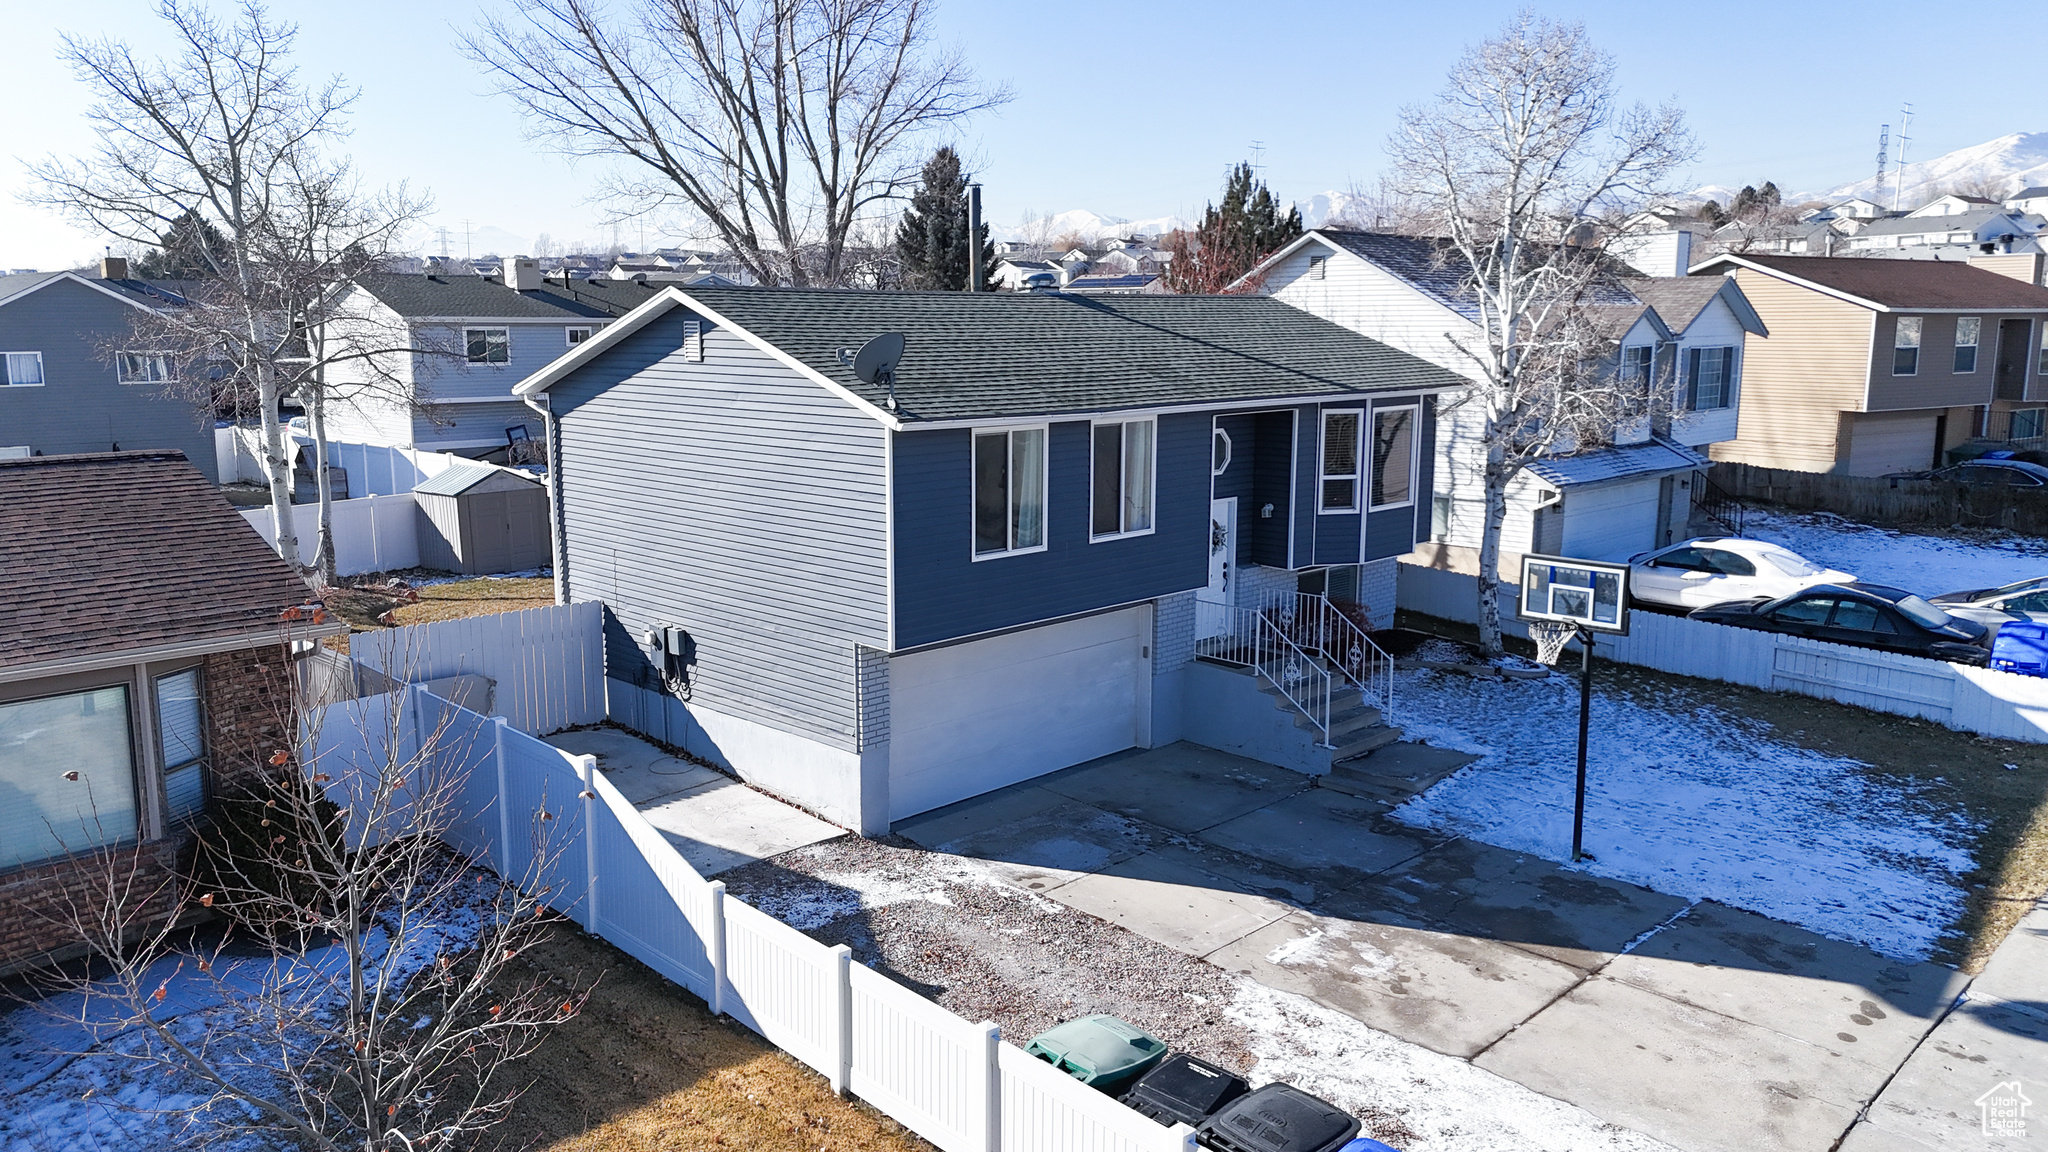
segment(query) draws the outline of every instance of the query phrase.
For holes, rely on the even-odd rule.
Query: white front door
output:
[[[1228,612],[1202,609],[1199,605],[1206,604],[1225,609],[1234,603],[1237,497],[1212,499],[1211,522],[1209,533],[1209,579],[1206,587],[1198,591],[1197,639],[1226,634],[1229,630]]]

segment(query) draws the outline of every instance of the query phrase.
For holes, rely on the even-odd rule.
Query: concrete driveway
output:
[[[1476,1064],[1686,1150],[1827,1152],[1838,1144],[1954,1002],[1968,979],[1941,965],[1904,963],[1734,908],[1670,896],[1471,841],[1431,835],[1388,820],[1389,808],[1460,766],[1463,756],[1416,745],[1395,745],[1363,762],[1368,774],[1343,793],[1278,767],[1186,744],[1103,759],[902,822],[893,830],[927,848],[989,861],[1018,883],[1176,949],[1350,1015],[1384,1032]],[[1934,1147],[1976,1146],[1976,1109],[1962,1099],[1916,1111],[1914,1135]]]

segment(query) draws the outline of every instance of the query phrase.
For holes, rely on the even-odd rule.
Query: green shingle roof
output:
[[[1456,388],[1465,384],[1457,375],[1271,298],[1256,296],[1083,296],[1054,293],[966,293],[694,288],[685,293],[714,312],[876,406],[884,406],[886,389],[860,381],[838,355],[884,332],[902,332],[907,346],[894,380],[898,416],[907,421],[1016,417],[1216,402]]]

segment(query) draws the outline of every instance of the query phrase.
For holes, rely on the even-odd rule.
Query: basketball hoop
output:
[[[1564,621],[1538,620],[1528,622],[1529,634],[1537,649],[1537,659],[1543,664],[1554,667],[1558,662],[1565,646],[1577,635],[1579,628],[1577,624]]]

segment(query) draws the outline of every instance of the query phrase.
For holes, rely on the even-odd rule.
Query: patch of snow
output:
[[[1806,751],[1774,737],[1768,725],[1707,706],[1674,711],[1597,688],[1593,704],[1585,843],[1593,859],[1575,867],[1673,895],[1716,900],[1858,943],[1896,958],[1919,961],[1960,917],[1978,830],[1952,808],[1905,786],[1878,783],[1858,761]],[[1571,680],[1501,682],[1419,671],[1399,673],[1400,723],[1411,736],[1483,757],[1394,811],[1397,820],[1560,861],[1569,857],[1577,742],[1578,685]]]
[[[1355,1114],[1392,1115],[1415,1134],[1403,1152],[1670,1152],[1670,1146],[1637,1132],[1606,1123],[1582,1109],[1547,1096],[1467,1062],[1398,1039],[1297,995],[1275,990],[1246,979],[1224,1014],[1249,1029],[1257,1062],[1249,1075],[1255,1086],[1283,1080]]]
[[[2048,540],[1998,531],[1986,531],[1971,538],[1926,535],[1878,528],[1828,513],[1751,512],[1745,518],[1745,536],[1780,544],[1821,565],[1853,573],[1862,581],[1901,587],[1925,596],[2001,585],[2048,574]]]
[[[1264,956],[1267,962],[1275,964],[1288,964],[1313,953],[1320,938],[1323,934],[1320,929],[1312,929],[1302,935],[1297,936],[1283,943]]]

